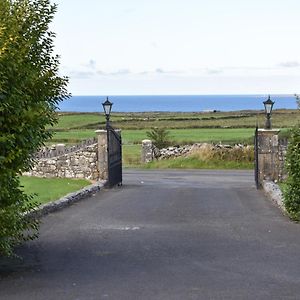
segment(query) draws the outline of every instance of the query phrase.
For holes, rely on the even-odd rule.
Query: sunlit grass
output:
[[[22,176],[20,179],[21,185],[26,194],[34,195],[33,201],[35,201],[41,204],[56,200],[64,196],[69,193],[77,191],[86,186],[91,184],[90,181],[83,179],[54,178],[43,178]]]

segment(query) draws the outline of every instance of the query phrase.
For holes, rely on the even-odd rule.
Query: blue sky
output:
[[[51,29],[57,33],[55,44],[57,53],[61,55],[61,73],[70,77],[69,91],[76,95],[177,94],[286,94],[300,92],[300,1],[291,0],[145,0],[57,0],[58,10]]]

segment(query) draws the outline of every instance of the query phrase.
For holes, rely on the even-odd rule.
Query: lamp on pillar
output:
[[[265,129],[271,129],[271,115],[274,103],[270,98],[270,94],[267,100],[262,103],[264,103],[265,111],[266,118]]]
[[[110,115],[113,103],[111,103],[108,99],[108,97],[107,97],[105,102],[103,103],[102,104],[106,119],[106,127],[108,127],[109,123]]]

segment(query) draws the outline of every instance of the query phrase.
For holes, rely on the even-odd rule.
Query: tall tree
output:
[[[37,221],[24,217],[24,213],[34,207],[30,202],[30,196],[25,195],[19,183],[19,175],[30,168],[33,163],[32,155],[51,135],[46,126],[55,124],[56,120],[55,108],[56,110],[58,103],[69,96],[66,89],[67,83],[67,78],[58,76],[59,57],[54,54],[53,40],[56,35],[48,29],[58,6],[50,4],[50,0],[0,0],[0,171],[0,254],[11,255],[15,245],[24,240],[36,237],[37,229]]]

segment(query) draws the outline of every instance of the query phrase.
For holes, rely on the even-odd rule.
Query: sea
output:
[[[264,110],[263,101],[267,101],[268,95],[140,95],[117,95],[115,96],[109,96],[108,98],[113,104],[112,111],[117,112],[197,112],[220,111],[228,112],[229,111],[254,110]],[[103,112],[102,103],[106,100],[106,96],[100,96],[73,96],[59,104],[59,110],[62,112]],[[271,95],[271,100],[275,102],[273,109],[297,109],[295,95]]]

